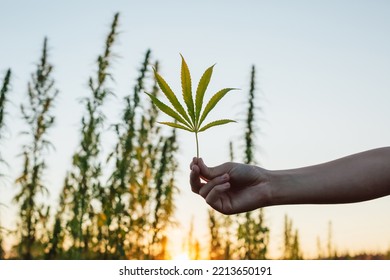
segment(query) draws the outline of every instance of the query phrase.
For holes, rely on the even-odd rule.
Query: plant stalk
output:
[[[198,136],[198,132],[195,132],[196,143],[197,153],[197,158],[199,158],[199,147]]]

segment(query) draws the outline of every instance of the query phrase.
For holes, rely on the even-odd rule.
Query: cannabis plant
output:
[[[53,67],[48,60],[48,56],[47,37],[44,41],[42,55],[35,71],[31,76],[31,80],[28,84],[26,103],[21,105],[21,110],[23,117],[28,129],[21,133],[29,137],[28,143],[23,145],[23,170],[21,175],[17,178],[15,182],[20,188],[14,199],[20,206],[19,212],[20,220],[19,230],[21,239],[18,245],[20,256],[24,259],[30,259],[34,257],[33,253],[37,246],[41,244],[42,240],[42,236],[48,216],[48,210],[38,203],[38,196],[48,192],[43,179],[47,166],[45,158],[45,152],[53,146],[47,138],[48,130],[53,126],[55,117],[52,113],[54,102],[58,94],[52,75]]]
[[[284,242],[282,259],[288,260],[296,260],[303,259],[303,257],[300,246],[298,230],[293,231],[293,224],[291,219],[286,215],[285,214],[284,225]]]
[[[3,138],[3,134],[5,125],[4,122],[4,117],[6,113],[5,110],[5,106],[8,100],[7,96],[10,87],[11,73],[11,69],[8,69],[3,80],[2,87],[1,85],[0,92],[0,142]],[[5,164],[5,162],[2,157],[1,153],[1,149],[0,152],[0,164]],[[4,173],[0,172],[0,177],[2,177]]]
[[[173,107],[173,108],[167,105],[151,94],[147,93],[155,105],[166,114],[173,118],[176,122],[159,122],[159,123],[191,132],[195,133],[197,153],[197,157],[199,157],[199,150],[198,133],[213,127],[236,121],[227,119],[222,119],[203,124],[206,118],[210,112],[216,105],[229,91],[234,90],[234,88],[225,88],[214,94],[203,109],[204,96],[212,75],[214,65],[206,69],[199,82],[196,91],[195,100],[192,91],[192,86],[190,72],[186,62],[181,55],[182,60],[181,67],[181,79],[182,93],[186,108],[186,111],[183,106],[179,101],[175,94],[163,78],[154,70],[155,77],[160,88],[167,98]]]
[[[5,113],[4,108],[5,108],[5,104],[7,101],[7,93],[9,90],[11,74],[11,70],[9,69],[8,69],[4,78],[2,86],[0,89],[0,138],[1,140],[1,135],[2,129],[4,125],[4,117]]]
[[[269,237],[269,228],[265,225],[264,218],[264,210],[260,208],[259,210],[237,215],[238,221],[238,231],[237,238],[241,245],[240,247],[241,259],[266,259]],[[256,101],[257,101],[255,93],[256,89],[255,76],[256,70],[254,64],[251,69],[250,87],[249,89],[247,115],[245,127],[245,133],[244,137],[245,141],[243,162],[247,164],[255,164],[256,162],[255,156],[256,122]]]
[[[68,215],[63,218],[68,219],[67,225],[67,229],[70,233],[73,244],[69,252],[72,258],[85,258],[89,257],[81,254],[86,252],[95,244],[93,236],[94,224],[89,221],[96,218],[95,207],[96,203],[102,192],[102,185],[101,180],[102,168],[100,160],[101,150],[101,139],[104,128],[104,123],[105,117],[102,108],[108,96],[112,93],[107,84],[111,77],[110,68],[113,55],[112,50],[117,34],[119,14],[118,13],[114,16],[109,34],[106,38],[104,50],[102,54],[98,56],[96,76],[89,77],[89,84],[90,96],[84,99],[85,110],[85,114],[82,118],[81,137],[81,142],[79,147],[73,156],[73,168],[66,178],[63,192],[65,196],[64,200],[67,205],[67,210],[73,212],[71,216]]]
[[[3,80],[2,87],[1,85],[0,92],[0,141],[2,140],[3,136],[4,121],[5,109],[5,105],[8,99],[7,96],[9,90],[10,84],[11,75],[11,71],[12,70],[8,69]],[[5,254],[5,252],[3,248],[3,231],[2,233],[3,228],[1,226],[1,220],[0,223],[0,260],[4,258]],[[2,157],[1,152],[0,155],[0,163],[5,163]],[[0,172],[0,178],[4,175]],[[0,208],[2,206],[1,202],[0,204]]]

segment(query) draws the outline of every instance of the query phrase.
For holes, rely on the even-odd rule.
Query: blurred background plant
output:
[[[5,122],[4,118],[6,114],[5,107],[8,100],[8,94],[10,87],[11,73],[11,69],[8,69],[5,75],[1,85],[0,96],[0,145],[4,137]],[[6,174],[5,167],[7,167],[6,161],[3,158],[2,154],[0,149],[0,187],[2,184],[2,182],[5,172]],[[2,226],[1,219],[0,215],[0,260],[5,257],[5,252],[3,246],[3,235],[5,231]],[[0,213],[3,206],[0,202]],[[0,193],[1,195],[1,188]]]

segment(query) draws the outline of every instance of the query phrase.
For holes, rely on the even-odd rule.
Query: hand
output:
[[[192,191],[202,196],[211,207],[220,212],[226,214],[234,214],[253,210],[262,207],[270,205],[270,188],[265,170],[257,166],[237,163],[229,162],[223,164],[212,168],[206,166],[201,158],[194,158],[190,165],[191,172],[190,177],[190,182]]]

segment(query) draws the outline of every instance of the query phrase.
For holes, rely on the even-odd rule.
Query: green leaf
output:
[[[194,132],[193,130],[186,126],[171,122],[158,122],[158,123],[170,126],[170,127],[186,130],[190,132]]]
[[[234,88],[226,88],[219,91],[210,99],[203,112],[199,122],[198,121],[198,126],[199,128],[209,113],[216,105],[228,92],[232,90],[237,90]]]
[[[221,120],[217,120],[209,123],[202,127],[199,131],[200,132],[204,131],[212,127],[221,125],[233,122],[237,122],[236,121],[228,119],[223,119]]]
[[[201,110],[203,105],[203,101],[204,95],[210,81],[212,74],[214,65],[213,65],[206,70],[202,76],[198,84],[198,86],[196,92],[195,109],[196,107],[196,123],[195,127],[197,127],[200,115]]]
[[[192,123],[191,122],[185,110],[181,104],[172,90],[164,79],[159,75],[155,69],[154,70],[155,77],[160,88],[165,95],[173,106],[182,117],[190,123]]]
[[[185,106],[181,104],[176,96],[164,79],[158,74],[156,70],[154,71],[157,82],[160,88],[168,99],[173,107],[169,107],[154,96],[148,94],[152,101],[161,111],[174,118],[178,122],[158,122],[161,124],[195,133],[197,152],[197,157],[199,157],[198,133],[213,127],[236,121],[228,119],[223,119],[211,122],[201,127],[202,124],[210,112],[223,97],[231,90],[237,90],[234,88],[226,88],[219,91],[211,97],[206,106],[203,108],[204,97],[212,76],[214,65],[206,69],[198,83],[195,98],[193,97],[192,90],[192,85],[190,73],[188,66],[183,56],[180,55],[182,60],[181,67],[181,82],[183,98],[185,103]]]
[[[161,111],[170,116],[179,122],[187,126],[192,128],[182,117],[171,108],[162,102],[154,96],[148,93],[146,93],[151,99],[152,101]]]
[[[191,78],[189,70],[187,65],[182,55],[181,56],[182,60],[181,71],[181,81],[183,96],[183,98],[187,107],[188,112],[191,118],[193,124],[195,124],[195,118],[194,103],[192,93]]]

